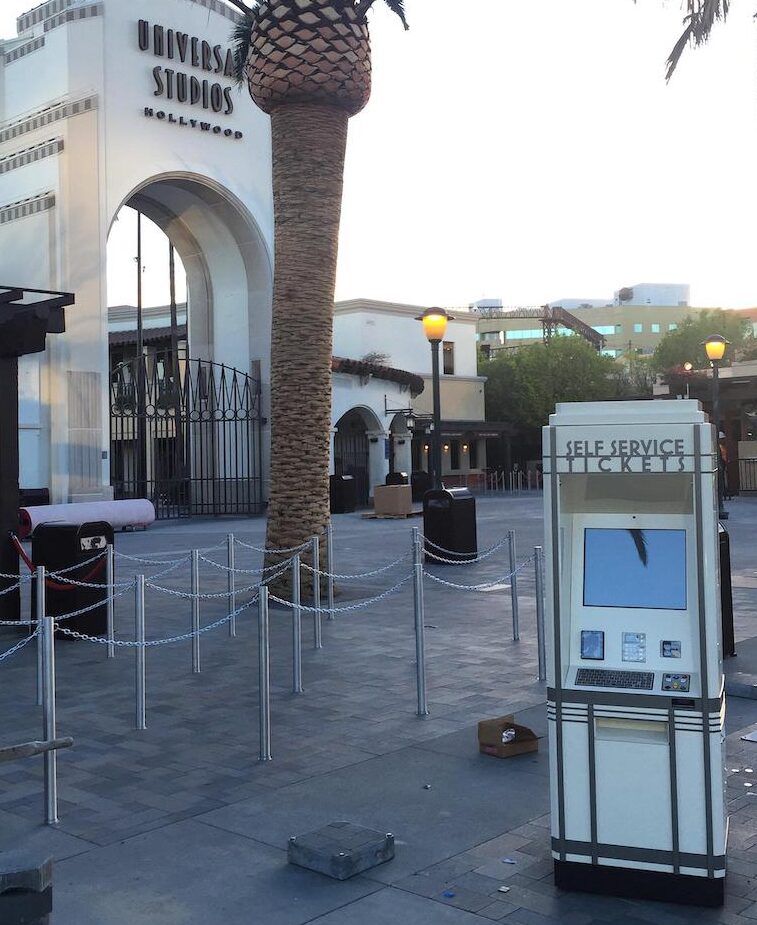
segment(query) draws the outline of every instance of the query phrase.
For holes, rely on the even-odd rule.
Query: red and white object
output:
[[[89,522],[104,521],[111,524],[114,530],[127,527],[138,527],[145,528],[155,521],[155,510],[152,502],[146,499],[128,499],[130,500],[75,503],[19,508],[19,534],[22,539],[30,536],[36,526],[42,523],[66,523],[81,524]]]

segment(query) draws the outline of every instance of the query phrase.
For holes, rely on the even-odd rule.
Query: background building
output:
[[[570,299],[549,303],[550,308],[566,308],[574,318],[590,327],[603,338],[602,353],[617,358],[629,353],[651,355],[663,336],[677,328],[685,318],[696,315],[706,308],[689,306],[689,286],[680,284],[641,284],[616,291],[612,300],[600,305],[600,300],[584,300]],[[502,349],[512,349],[529,344],[540,342],[545,338],[543,325],[517,316],[518,309],[488,310],[481,311],[478,326],[478,341],[493,354]],[[561,326],[554,333],[565,336],[575,336],[580,333]]]
[[[49,341],[47,352],[21,361],[21,486],[50,488],[53,502],[107,498],[120,463],[111,459],[110,425],[114,416],[107,315],[107,241],[120,210],[127,205],[149,217],[171,239],[188,282],[186,336],[190,374],[181,380],[190,385],[177,397],[177,376],[144,370],[157,403],[136,414],[126,370],[117,396],[124,458],[133,455],[138,489],[151,482],[168,483],[199,512],[215,506],[218,499],[239,497],[248,482],[255,485],[254,509],[264,501],[269,440],[266,417],[269,376],[273,223],[269,119],[235,88],[228,39],[239,14],[214,0],[48,0],[18,18],[16,36],[0,42],[0,280],[6,285],[74,292],[77,304],[67,312],[67,333]],[[252,396],[248,409],[254,450],[224,458],[219,451],[224,432],[208,412],[208,403],[226,402],[220,380],[222,366],[240,371],[236,388]],[[153,433],[166,451],[153,464],[134,451],[138,435]]]

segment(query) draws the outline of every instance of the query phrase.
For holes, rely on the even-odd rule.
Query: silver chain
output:
[[[348,574],[335,574],[319,569],[318,572],[320,576],[340,580],[346,580],[371,577],[390,570],[408,559],[410,554],[406,554],[388,565],[364,573]],[[309,572],[313,573],[316,569],[302,562],[302,567]]]
[[[394,586],[388,589],[375,597],[341,607],[330,608],[326,607],[317,608],[300,604],[300,609],[307,612],[338,613],[344,613],[364,608],[379,602],[397,591],[404,585],[413,578],[413,574],[411,573]],[[274,595],[269,595],[270,599],[280,604],[290,608],[297,606],[293,602],[284,600],[279,598]]]
[[[462,585],[450,582],[435,575],[424,569],[423,572],[424,577],[428,578],[435,582],[457,590],[471,591],[475,592],[488,591],[505,582],[511,579],[535,560],[532,556],[516,567],[516,569],[506,575],[491,581],[475,585]]]
[[[27,645],[37,634],[38,630],[36,628],[35,631],[7,650],[0,655],[0,663],[11,657]]]
[[[297,553],[305,550],[310,547],[311,542],[307,541],[297,546],[281,548],[272,548],[260,547],[245,543],[235,537],[235,543],[244,548],[259,552],[274,554]]]
[[[237,574],[264,574],[269,571],[273,571],[283,566],[290,566],[294,559],[290,559],[283,563],[278,563],[274,565],[257,569],[232,568],[200,555],[199,558],[204,562],[220,570]]]
[[[168,565],[175,566],[182,563],[190,561],[191,557],[192,556],[188,555],[178,559],[168,560],[156,560],[137,557],[128,555],[120,552],[114,549],[114,555],[119,558],[142,564],[151,565]]]
[[[474,564],[483,561],[488,558],[501,548],[508,542],[508,538],[506,537],[481,554],[477,554],[475,558],[462,560],[458,559],[447,559],[427,549],[425,551],[425,555],[429,556],[435,560],[445,564],[460,565],[465,565]],[[445,553],[449,555],[460,555],[455,551],[447,550],[421,535],[420,539],[428,546]]]
[[[196,631],[192,631],[178,636],[155,640],[148,640],[143,643],[129,640],[120,640],[90,635],[72,630],[56,625],[56,629],[65,635],[75,639],[101,645],[107,645],[111,644],[121,648],[151,648],[186,641],[195,637],[203,635],[226,624],[233,618],[239,615],[258,601],[258,595],[218,620]]]

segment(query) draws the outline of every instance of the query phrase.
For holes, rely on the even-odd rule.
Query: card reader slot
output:
[[[669,725],[667,721],[658,721],[596,717],[595,722],[595,735],[598,740],[668,745]]]

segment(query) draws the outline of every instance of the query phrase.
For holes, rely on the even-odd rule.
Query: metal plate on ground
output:
[[[341,821],[329,824],[322,828],[308,834],[290,837],[288,845],[288,862],[318,872],[338,880],[345,880],[394,858],[394,836],[390,833],[382,833],[348,822]]]

